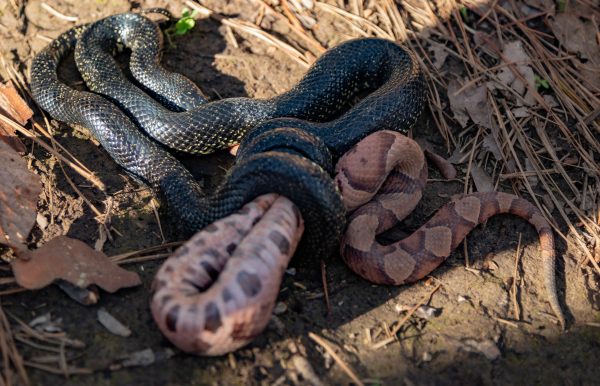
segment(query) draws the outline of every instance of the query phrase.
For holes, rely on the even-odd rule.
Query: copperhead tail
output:
[[[495,215],[506,213],[518,216],[526,220],[536,228],[540,240],[546,290],[549,303],[563,329],[565,322],[556,291],[554,237],[550,225],[537,208],[526,200],[511,194],[497,192],[469,194],[452,200],[443,207],[425,224],[407,238],[388,245],[383,245],[376,241],[376,236],[391,228],[412,211],[421,197],[427,176],[427,168],[424,156],[417,143],[395,132],[383,131],[367,137],[342,157],[336,166],[336,180],[350,215],[346,232],[341,245],[341,256],[352,270],[366,279],[379,284],[399,285],[414,282],[424,277],[440,265],[475,227]]]

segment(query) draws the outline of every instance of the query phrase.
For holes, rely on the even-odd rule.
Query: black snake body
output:
[[[180,75],[168,73],[160,67],[157,57],[160,50],[160,34],[155,24],[139,14],[127,13],[106,18],[86,27],[77,27],[64,33],[36,56],[31,66],[31,90],[36,101],[56,119],[88,128],[116,162],[160,193],[177,223],[190,234],[238,209],[245,203],[262,194],[274,192],[286,196],[299,207],[306,224],[302,245],[314,256],[325,257],[336,248],[345,224],[345,211],[339,195],[330,177],[332,161],[369,133],[383,129],[405,131],[415,122],[423,107],[424,91],[422,75],[414,57],[396,44],[382,39],[359,39],[344,43],[328,51],[315,63],[300,82],[289,91],[271,99],[232,98],[206,103],[201,93]],[[210,195],[202,191],[187,170],[171,155],[148,136],[171,148],[194,153],[207,153],[242,141],[241,152],[222,185]],[[118,41],[132,49],[132,74],[146,87],[183,112],[166,109],[128,81],[116,66],[110,52]],[[56,71],[59,62],[74,48],[78,68],[90,89],[107,96],[125,111],[127,116],[113,103],[95,93],[76,91],[59,81]],[[365,92],[371,92],[358,103],[342,112],[356,96]],[[128,116],[148,134],[141,133]],[[163,85],[157,85],[157,79],[163,79]]]

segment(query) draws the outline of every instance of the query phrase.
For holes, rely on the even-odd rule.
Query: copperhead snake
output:
[[[239,212],[218,221],[197,234],[170,257],[155,276],[152,306],[153,315],[163,333],[182,350],[201,355],[221,355],[244,346],[263,330],[269,320],[286,267],[294,252],[303,231],[302,217],[294,204],[284,197],[272,194],[262,196],[243,207]],[[414,282],[429,274],[444,261],[472,229],[497,213],[510,213],[523,218],[535,227],[539,235],[547,296],[553,311],[563,328],[565,321],[556,293],[554,239],[550,226],[536,207],[524,199],[500,192],[470,194],[452,200],[438,211],[428,222],[407,238],[389,245],[380,245],[375,237],[395,225],[412,211],[420,199],[428,174],[424,154],[416,142],[396,132],[380,131],[365,138],[344,155],[337,164],[335,181],[342,194],[345,205],[350,214],[347,229],[340,248],[343,260],[357,274],[374,283],[396,285]]]

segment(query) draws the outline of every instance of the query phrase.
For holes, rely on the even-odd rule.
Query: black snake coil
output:
[[[345,214],[339,193],[331,181],[332,163],[358,141],[374,131],[386,129],[404,132],[415,123],[423,108],[424,90],[422,74],[414,57],[394,42],[372,38],[352,40],[331,49],[318,59],[298,84],[289,91],[270,99],[232,98],[208,102],[188,78],[165,71],[158,62],[163,36],[155,23],[139,14],[127,13],[108,17],[90,25],[76,27],[61,35],[35,57],[31,69],[31,89],[35,100],[57,120],[86,127],[118,164],[150,186],[161,195],[175,221],[189,234],[241,208],[243,204],[264,193],[279,193],[289,198],[299,207],[307,226],[301,247],[313,256],[324,258],[336,248],[345,224]],[[242,141],[236,162],[219,188],[210,194],[203,192],[187,170],[157,142],[172,149],[194,153],[208,153]],[[57,76],[58,63],[74,49],[78,68],[91,92],[78,91],[62,83]],[[119,42],[132,50],[130,65],[132,74],[143,88],[158,99],[159,103],[135,85],[119,70],[111,53]],[[366,94],[365,98],[351,106],[357,96]]]

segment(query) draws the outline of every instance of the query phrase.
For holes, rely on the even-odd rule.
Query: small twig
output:
[[[137,263],[156,260],[163,259],[170,256],[172,254],[170,253],[159,253],[161,254],[146,255],[144,256],[128,258],[123,260],[118,261],[116,264],[121,265],[128,264]]]
[[[128,252],[116,255],[110,256],[109,260],[116,263],[134,256],[143,255],[149,253],[155,252],[181,246],[185,241],[176,241],[174,242],[166,243],[150,247],[135,251]]]
[[[16,346],[10,323],[0,303],[0,343],[3,360],[3,381],[8,385],[12,384],[11,377],[12,379],[12,365],[14,367],[21,383],[26,386],[30,386],[30,382],[24,366],[24,362]]]
[[[59,12],[44,2],[41,3],[41,8],[42,8],[54,16],[60,19],[71,22],[76,22],[78,19],[78,17],[70,16],[65,15]]]
[[[163,245],[166,241],[166,238],[165,238],[161,222],[157,207],[156,206],[155,201],[153,198],[150,202],[151,206],[157,222],[161,238]]]
[[[10,119],[1,114],[0,115],[0,120],[9,125],[17,131],[30,139],[37,144],[43,147],[47,151],[71,168],[95,186],[101,190],[105,190],[105,185],[92,174],[73,162],[67,159],[61,154],[56,151],[53,147],[47,144],[35,135],[34,133]]]
[[[518,285],[517,287],[518,275],[518,269],[521,252],[521,240],[523,234],[519,233],[518,246],[515,255],[515,264],[513,274],[513,280],[511,290],[511,296],[513,304],[514,317],[517,321],[521,319],[521,312],[517,297]]]
[[[232,18],[228,18],[215,12],[212,10],[193,1],[186,1],[186,5],[202,14],[211,18],[223,24],[239,31],[245,32],[269,44],[278,48],[288,55],[291,58],[304,67],[308,67],[312,61],[302,53],[292,46],[273,36],[267,32],[253,24],[244,20]]]
[[[65,370],[68,375],[78,375],[93,374],[94,370],[87,368],[68,367],[65,369],[52,367],[28,361],[23,361],[24,365],[28,367],[34,368],[54,374],[59,375],[65,375]]]
[[[327,314],[330,315],[331,313],[331,307],[328,289],[327,281],[326,268],[326,264],[324,260],[321,260],[321,276],[323,288],[324,297],[325,303],[327,310]]]
[[[282,15],[278,12],[264,0],[258,0],[263,7],[262,9],[268,10],[274,15],[284,21],[288,26],[292,30],[314,49],[318,53],[322,53],[326,51],[326,48],[321,45],[318,41],[307,33],[299,22],[296,24],[292,23],[290,19]],[[293,19],[297,20],[296,15],[292,15]],[[260,25],[260,23],[258,22],[255,24]]]
[[[397,334],[405,323],[410,319],[417,309],[428,302],[431,298],[434,293],[440,288],[442,284],[437,284],[437,286],[425,296],[414,306],[407,313],[392,330],[390,333],[392,336],[377,343],[372,346],[373,349],[378,349],[387,345],[397,340],[396,334]]]
[[[519,327],[517,323],[514,322],[503,318],[497,317],[495,317],[495,321],[496,320],[501,323],[508,325],[512,327],[518,328]]]
[[[352,380],[355,383],[359,386],[364,386],[364,384],[351,368],[339,357],[335,351],[328,342],[319,336],[309,331],[308,335],[311,339],[321,346],[326,352],[330,354],[335,361],[341,368]]]

